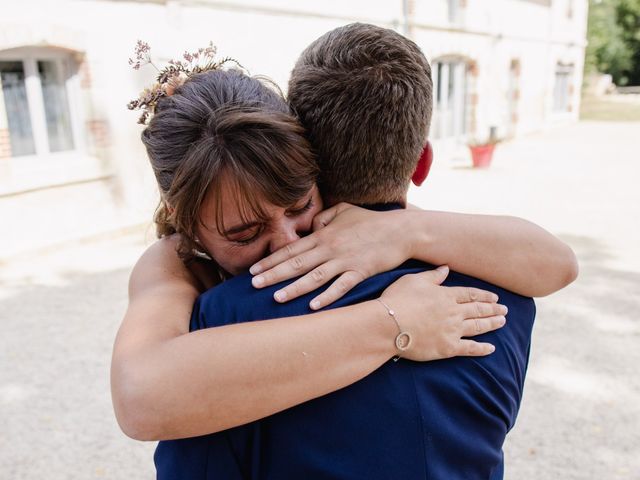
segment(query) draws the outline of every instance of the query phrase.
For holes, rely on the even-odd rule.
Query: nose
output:
[[[299,226],[295,219],[285,218],[276,225],[272,233],[270,241],[270,253],[272,253],[299,239],[300,238],[299,231]]]

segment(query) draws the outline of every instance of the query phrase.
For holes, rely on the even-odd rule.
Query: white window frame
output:
[[[444,140],[449,139],[464,140],[468,137],[467,126],[467,110],[466,99],[468,86],[467,71],[467,64],[463,59],[446,57],[436,59],[432,63],[433,77],[434,116],[431,129],[435,140]],[[451,98],[452,102],[449,106],[449,75],[453,75],[453,84],[455,89]],[[438,71],[442,72],[441,84],[439,86]],[[442,88],[440,98],[438,100],[438,88]]]
[[[463,7],[460,0],[447,0],[447,20],[450,25],[459,26],[462,22]]]
[[[570,86],[572,85],[575,69],[573,64],[556,63],[554,70],[554,78],[552,102],[552,112],[556,115],[564,115],[570,113],[569,107],[572,107],[573,97],[570,93]],[[562,95],[563,103],[558,102],[558,95]],[[559,78],[564,78],[561,87],[559,87]]]
[[[35,154],[9,158],[13,161],[26,165],[31,164],[55,162],[77,157],[86,150],[81,131],[82,119],[79,98],[79,81],[77,65],[70,53],[60,50],[36,47],[27,47],[0,52],[0,61],[21,61],[24,67],[25,83],[35,149]],[[70,116],[71,132],[74,148],[71,150],[59,152],[50,152],[42,87],[37,67],[37,61],[55,61],[57,70],[66,73],[64,79]]]

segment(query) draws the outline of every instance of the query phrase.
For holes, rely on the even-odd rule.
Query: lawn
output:
[[[640,95],[609,95],[600,97],[590,96],[583,96],[580,115],[580,120],[619,121],[633,121],[640,122]]]

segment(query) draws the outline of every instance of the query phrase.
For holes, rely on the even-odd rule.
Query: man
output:
[[[353,385],[253,423],[208,436],[160,443],[156,457],[159,478],[354,479],[502,479],[503,466],[502,447],[507,432],[513,426],[521,399],[535,309],[533,301],[472,278],[452,272],[444,284],[448,286],[470,286],[495,291],[510,311],[507,326],[478,338],[496,345],[496,352],[484,358],[460,357],[434,362],[389,361],[375,372]],[[410,179],[420,184],[429,169],[428,133],[432,102],[430,66],[416,44],[390,30],[368,25],[354,24],[328,32],[305,50],[293,71],[289,87],[290,100],[299,115],[318,154],[321,170],[320,184],[328,204],[346,201],[378,210],[404,208]],[[316,291],[280,306],[273,301],[273,294],[282,284],[255,291],[249,275],[241,275],[200,296],[192,318],[191,329],[219,326],[219,318],[231,323],[306,313]],[[368,279],[330,307],[337,307],[375,298],[392,282],[403,275],[434,267],[409,261],[398,269]],[[179,470],[183,477],[172,476]]]

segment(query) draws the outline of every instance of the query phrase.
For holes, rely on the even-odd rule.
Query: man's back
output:
[[[445,282],[446,286],[468,286],[495,291],[509,310],[507,326],[481,337],[496,346],[496,352],[486,357],[462,357],[432,362],[390,361],[371,374],[355,384],[253,423],[204,437],[161,443],[155,455],[159,478],[188,478],[178,474],[203,462],[201,478],[233,478],[228,470],[235,468],[237,478],[268,479],[395,479],[399,478],[462,479],[501,478],[503,441],[508,430],[513,426],[521,398],[535,308],[532,300],[469,277],[452,272]],[[235,278],[201,296],[194,311],[191,328],[198,329],[226,324],[310,313],[308,302],[316,292],[284,304],[276,304],[271,297],[279,285],[260,290],[253,289],[248,274]],[[402,275],[424,270],[426,266],[417,262],[408,262],[400,268],[368,279],[334,304],[333,308],[376,298],[391,283]],[[194,449],[202,452],[194,457]]]

